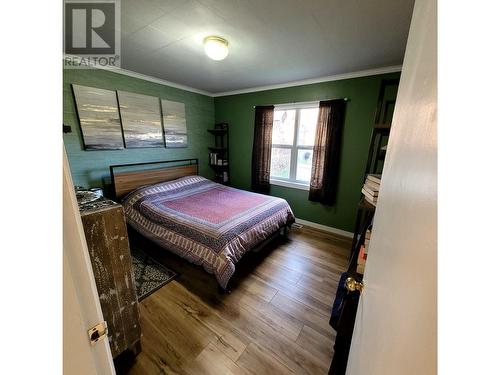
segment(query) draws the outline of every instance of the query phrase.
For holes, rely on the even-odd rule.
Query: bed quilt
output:
[[[236,264],[244,254],[286,225],[290,225],[296,220],[287,202],[283,199],[236,189],[216,183],[199,176],[189,176],[172,181],[153,185],[141,188],[129,194],[122,202],[128,224],[141,234],[165,248],[195,264],[203,266],[206,271],[214,275],[221,287],[226,288],[229,280],[234,273]]]

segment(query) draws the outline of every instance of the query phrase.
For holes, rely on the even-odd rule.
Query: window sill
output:
[[[287,181],[272,179],[270,181],[271,186],[272,185],[276,185],[286,187],[303,190],[309,191],[309,184],[305,184],[297,182]]]

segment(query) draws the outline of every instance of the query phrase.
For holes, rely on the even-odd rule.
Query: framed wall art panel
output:
[[[176,102],[162,99],[161,102],[163,119],[163,123],[165,134],[165,143],[167,148],[172,148],[187,147],[187,127],[184,103]]]
[[[161,115],[159,99],[155,97],[139,94],[121,91],[117,91],[120,112],[125,144],[125,148],[140,148],[165,147],[163,137],[161,121]]]
[[[110,150],[123,149],[124,145],[117,100],[115,91],[113,91],[80,85],[72,84],[72,89],[75,101],[76,109],[80,124],[85,150]]]

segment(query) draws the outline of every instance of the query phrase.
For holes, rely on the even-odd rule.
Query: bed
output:
[[[213,274],[222,289],[226,290],[239,260],[247,253],[292,224],[295,220],[292,210],[285,200],[278,198],[237,189],[219,184],[198,175],[197,159],[188,159],[190,163],[183,166],[178,165],[180,161],[175,161],[177,165],[163,168],[147,169],[140,171],[117,173],[116,167],[127,167],[127,165],[111,167],[113,185],[117,198],[123,205],[127,222],[135,231],[164,248],[195,264],[202,266],[208,273]],[[128,166],[142,166],[155,163],[140,163]]]

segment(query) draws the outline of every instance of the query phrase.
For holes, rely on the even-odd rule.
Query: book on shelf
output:
[[[366,196],[368,196],[373,199],[377,199],[378,197],[378,192],[375,194],[374,194],[367,190],[366,189],[364,186],[362,189],[362,193]]]
[[[228,165],[228,161],[219,157],[218,153],[214,152],[213,152],[209,154],[209,159],[210,165],[217,166],[224,166]]]
[[[369,229],[367,229],[366,233],[365,231],[364,246],[364,250],[367,255],[369,248],[369,247],[371,236],[371,230]]]
[[[366,178],[366,180],[371,182],[379,186],[380,184],[381,178],[381,174],[368,174]]]
[[[366,250],[364,245],[361,245],[360,251],[359,254],[358,261],[362,261],[360,262],[366,261],[367,257],[367,255]]]
[[[356,270],[357,273],[360,274],[364,274],[365,268],[365,264],[358,264]]]
[[[362,193],[365,198],[365,200],[374,205],[376,205],[378,198],[380,183],[380,176],[382,175],[376,174],[368,174],[366,178],[365,182],[362,188]]]
[[[367,256],[364,245],[361,245],[358,255],[357,264],[363,264],[366,262]]]
[[[214,163],[214,165],[221,166],[228,166],[228,161],[223,159],[216,159],[216,163]]]
[[[371,229],[367,229],[365,233],[365,240],[368,239],[368,241],[371,237]]]
[[[364,190],[370,195],[374,196],[374,197],[378,196],[379,191],[377,190],[379,189],[374,189],[366,184],[363,187]]]
[[[366,201],[375,206],[376,206],[378,198],[377,200],[376,196],[375,198],[365,194],[364,193],[364,197]]]
[[[365,197],[365,199],[371,203],[377,204],[378,196],[374,196],[369,193],[368,193],[363,187],[362,192]]]
[[[380,187],[380,185],[368,180],[365,180],[364,187],[367,188],[369,189],[367,190],[378,191],[379,191]]]
[[[357,263],[357,267],[356,272],[362,274],[364,273],[364,270],[366,262],[367,256],[364,245],[361,245],[360,250],[358,256]]]

